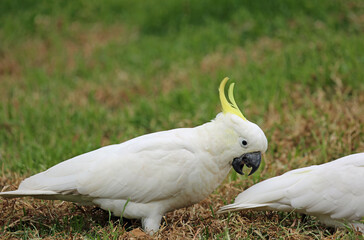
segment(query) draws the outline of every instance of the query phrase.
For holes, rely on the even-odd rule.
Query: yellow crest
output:
[[[227,82],[230,79],[227,77],[225,77],[222,81],[219,88],[219,92],[220,100],[222,105],[223,113],[228,113],[226,112],[232,113],[240,117],[244,120],[247,121],[247,120],[241,112],[234,99],[233,93],[234,83],[230,84],[228,91],[228,97],[230,101],[229,103],[225,95],[225,86]]]

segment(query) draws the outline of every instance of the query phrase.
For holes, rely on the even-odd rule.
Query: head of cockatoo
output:
[[[231,162],[230,162],[236,172],[240,174],[243,174],[242,170],[245,165],[252,168],[252,169],[249,175],[253,174],[258,168],[261,162],[262,155],[267,150],[268,142],[264,133],[258,125],[247,120],[241,112],[234,99],[233,93],[234,83],[230,84],[228,91],[228,100],[225,95],[225,85],[229,79],[225,78],[221,83],[219,89],[219,93],[223,111],[216,117],[216,121],[223,121],[223,124],[227,127],[224,134],[225,140],[223,140],[226,144],[228,151],[232,157]]]

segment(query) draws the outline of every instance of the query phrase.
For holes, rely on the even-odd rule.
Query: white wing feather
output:
[[[334,219],[360,220],[364,215],[364,153],[360,153],[344,157],[335,161],[316,166],[312,166],[290,171],[280,176],[269,179],[254,185],[245,191],[238,195],[233,204],[222,207],[219,212],[236,211],[244,209],[269,210],[296,211],[316,216],[327,216]]]
[[[194,165],[198,162],[195,154],[198,150],[198,146],[197,142],[192,142],[191,139],[198,141],[198,136],[192,137],[188,135],[195,133],[189,129],[177,129],[168,131],[149,134],[128,141],[121,144],[107,146],[78,156],[63,162],[47,170],[26,179],[21,183],[17,191],[7,192],[3,196],[19,193],[30,193],[37,190],[40,194],[43,190],[46,195],[54,191],[54,194],[78,194],[95,198],[120,199],[130,200],[134,202],[148,202],[172,197],[182,191],[184,186],[184,181],[188,178],[182,177],[187,173],[191,174],[195,169]],[[179,181],[179,184],[174,184]]]

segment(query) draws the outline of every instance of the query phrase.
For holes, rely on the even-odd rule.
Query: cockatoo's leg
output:
[[[328,226],[335,227],[343,227],[345,226],[344,222],[337,220],[335,220],[331,218],[330,217],[325,215],[326,216],[317,216],[318,220],[322,222],[324,224]]]
[[[162,217],[162,215],[157,214],[155,215],[150,216],[143,218],[142,219],[142,226],[145,232],[149,234],[149,235],[153,235],[155,233],[159,230]]]

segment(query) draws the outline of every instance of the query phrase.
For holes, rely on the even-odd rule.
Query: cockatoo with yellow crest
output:
[[[261,155],[267,150],[267,139],[261,128],[246,119],[240,111],[233,97],[233,84],[231,84],[228,93],[229,102],[225,96],[225,86],[229,78],[225,78],[220,84],[219,91],[223,112],[218,114],[214,120],[193,128],[181,128],[144,135],[119,144],[107,146],[75,157],[60,163],[45,171],[25,179],[16,191],[2,192],[0,196],[7,198],[31,196],[35,198],[70,201],[85,204],[94,204],[103,209],[111,211],[114,215],[132,219],[141,219],[144,230],[151,234],[159,229],[162,216],[167,212],[194,204],[204,199],[217,188],[227,175],[232,167],[241,175],[243,166],[252,167],[251,174],[257,170],[261,161]]]
[[[238,195],[233,204],[227,205],[221,208],[218,213],[251,209],[259,211],[271,210],[284,211],[295,211],[318,217],[317,218],[323,223],[330,226],[339,227],[346,225],[350,226],[364,233],[364,153],[353,154],[321,165],[311,166],[290,171],[282,175],[268,179],[252,186]]]

